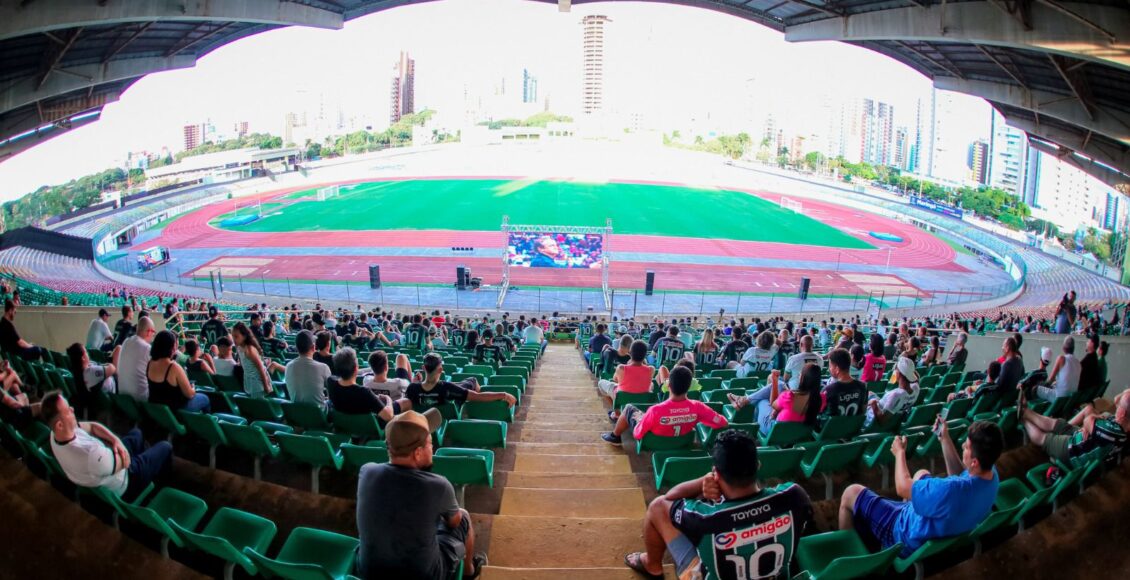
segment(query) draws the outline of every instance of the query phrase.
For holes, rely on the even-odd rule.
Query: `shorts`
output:
[[[609,398],[613,398],[614,394],[617,384],[609,380],[601,379],[598,383],[598,389],[601,394]]]
[[[627,417],[628,431],[634,433],[638,423],[643,417],[644,413],[633,405],[632,404],[628,404],[623,407],[623,414]]]
[[[857,497],[853,510],[853,521],[855,529],[865,543],[872,545],[877,544],[882,550],[899,542],[894,538],[894,527],[902,511],[909,508],[909,502],[896,501],[882,497],[869,489],[865,489]],[[904,545],[903,552],[904,557],[914,551]]]
[[[1070,460],[1068,449],[1071,440],[1079,428],[1071,425],[1067,422],[1061,419],[1056,421],[1056,423],[1052,431],[1045,436],[1043,447],[1046,454],[1051,458],[1066,462]]]
[[[437,541],[441,557],[441,563],[444,578],[454,578],[459,569],[459,563],[465,559],[466,553],[466,540],[470,532],[471,523],[468,514],[464,514],[460,525],[455,528],[450,528],[442,521],[437,524]]]

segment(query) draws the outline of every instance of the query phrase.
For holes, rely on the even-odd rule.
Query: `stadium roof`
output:
[[[1130,43],[1130,7],[1125,0],[1062,2],[1055,0],[651,0],[714,10],[754,21],[784,33],[787,41],[837,40],[874,50],[904,63],[932,79],[937,87],[985,98],[1015,126],[1027,131],[1034,146],[1073,161],[1109,184],[1130,192]],[[228,0],[24,0],[0,5],[0,160],[96,118],[104,105],[114,101],[137,79],[149,73],[193,66],[197,59],[220,46],[258,32],[291,25],[338,29],[349,19],[395,7],[429,0]],[[536,0],[569,6],[570,0]],[[595,0],[572,0],[577,5]]]

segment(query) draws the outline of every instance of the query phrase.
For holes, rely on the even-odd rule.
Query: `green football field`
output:
[[[513,225],[542,225],[603,226],[607,217],[612,219],[614,233],[789,243],[870,250],[873,246],[825,224],[761,198],[741,192],[660,185],[610,183],[605,184],[531,180],[416,180],[372,182],[342,187],[340,195],[324,201],[313,200],[317,190],[298,191],[280,199],[284,204],[264,203],[260,220],[227,229],[249,232],[300,232],[338,230],[435,230],[498,231],[505,214]],[[215,218],[213,225],[233,215],[229,213]]]

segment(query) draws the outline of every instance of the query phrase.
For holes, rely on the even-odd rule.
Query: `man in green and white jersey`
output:
[[[720,580],[740,580],[790,578],[790,565],[798,542],[812,520],[813,512],[807,492],[791,483],[763,489],[757,483],[757,442],[744,431],[726,430],[717,437],[712,453],[714,466],[710,473],[701,478],[678,485],[649,505],[644,524],[645,553],[633,553],[625,557],[625,564],[648,578],[662,578],[662,561],[665,552],[670,552],[680,579],[709,578]]]
[[[1100,447],[1107,447],[1107,454],[1115,454],[1125,445],[1130,424],[1130,391],[1125,391],[1114,398],[1115,413],[1099,413],[1093,404],[1088,404],[1069,421],[1043,416],[1027,408],[1022,396],[1020,400],[1022,426],[1026,431],[1032,444],[1043,448],[1050,458],[1078,467],[1075,460]]]
[[[405,347],[412,349],[416,349],[424,351],[430,350],[430,340],[427,328],[422,323],[422,316],[417,314],[412,317],[412,323],[404,330],[405,342]]]

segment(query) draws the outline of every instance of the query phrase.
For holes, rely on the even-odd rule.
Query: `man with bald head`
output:
[[[148,401],[149,394],[147,372],[147,365],[150,360],[150,354],[151,342],[156,332],[153,321],[148,317],[140,317],[136,329],[136,334],[126,339],[122,346],[119,357],[118,374],[118,393],[131,395],[136,401],[143,402]]]

